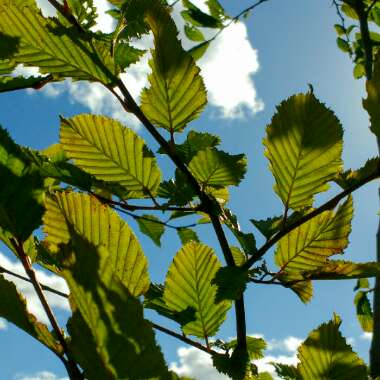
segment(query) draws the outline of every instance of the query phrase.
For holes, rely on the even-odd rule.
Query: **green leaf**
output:
[[[335,30],[339,37],[340,36],[345,35],[346,31],[345,27],[339,24],[335,24],[334,26]]]
[[[377,177],[380,177],[380,164],[379,157],[368,159],[364,166],[356,170],[350,169],[344,172],[338,173],[335,179],[334,179],[336,183],[344,189],[347,189],[356,185],[369,176],[373,174],[377,173]]]
[[[175,145],[175,150],[178,156],[182,159],[184,163],[188,164],[192,159],[199,151],[204,150],[208,148],[214,148],[220,144],[220,137],[207,133],[198,132],[194,131],[190,131],[188,134],[184,143]],[[162,154],[166,153],[161,147],[158,152]]]
[[[0,226],[4,231],[9,233],[21,241],[25,241],[35,229],[41,225],[43,212],[43,180],[39,174],[33,171],[31,164],[20,147],[13,141],[5,130],[0,127],[0,184],[7,184],[0,187]]]
[[[275,190],[281,199],[285,207],[299,210],[312,205],[314,195],[328,189],[328,183],[342,167],[341,155],[342,151],[342,140],[343,130],[335,114],[317,100],[312,93],[294,95],[279,105],[271,123],[267,128],[267,136],[264,141],[266,149],[265,154],[270,162],[270,168],[276,180]]]
[[[224,9],[218,0],[207,0],[206,3],[209,9],[211,16],[222,21],[228,18],[229,18],[226,14]]]
[[[311,280],[304,280],[302,273],[294,272],[285,272],[279,276],[279,280],[283,283],[283,285],[290,288],[293,292],[297,294],[297,295],[303,303],[307,303],[312,299],[313,295],[313,288]]]
[[[115,52],[115,62],[120,68],[122,72],[128,67],[132,64],[137,63],[140,59],[145,53],[147,51],[139,49],[138,49],[126,43],[124,43],[120,42],[119,44],[118,42]]]
[[[339,260],[329,260],[325,265],[315,270],[302,272],[305,279],[318,280],[341,280],[374,277],[378,276],[380,273],[380,264],[376,262],[360,263],[356,263]]]
[[[337,380],[345,380],[349,379],[362,380],[368,380],[366,364],[353,351],[339,331],[340,321],[336,318],[331,321],[323,324],[317,329],[311,332],[307,338],[298,350],[298,357],[300,361],[298,368],[301,379],[325,380],[327,378]]]
[[[235,380],[244,380],[253,379],[254,374],[257,374],[257,368],[250,360],[249,355],[247,350],[236,348],[230,357],[228,354],[222,354],[218,353],[212,354],[213,365],[219,372],[227,375],[231,378]]]
[[[170,379],[169,374],[161,352],[155,341],[154,334],[150,323],[144,319],[142,306],[138,299],[134,298],[120,280],[114,270],[112,263],[114,259],[104,245],[95,246],[72,230],[72,238],[69,245],[63,251],[61,255],[62,267],[62,275],[67,282],[70,289],[70,303],[74,312],[74,316],[70,321],[68,327],[72,337],[70,344],[76,359],[90,379],[98,379],[103,373],[108,373],[107,379],[148,379],[155,378]],[[104,370],[97,374],[92,372],[99,367]],[[76,313],[80,313],[80,318],[76,317]],[[92,347],[86,349],[87,344]],[[93,362],[96,361],[95,368]],[[83,342],[84,337],[87,341]]]
[[[140,198],[155,194],[161,180],[161,172],[157,165],[156,160],[146,146],[143,140],[132,130],[125,127],[118,121],[102,116],[83,114],[69,119],[61,119],[60,143],[67,156],[80,168],[101,180],[119,184],[126,189],[129,198]]]
[[[353,208],[352,199],[350,196],[338,209],[336,213],[332,211],[325,211],[312,219],[293,230],[279,241],[275,254],[275,261],[282,271],[291,272],[298,272],[316,270],[324,266],[327,262],[328,257],[343,251],[348,246],[348,237],[351,230],[351,222],[353,214]]]
[[[184,310],[180,311],[176,311],[170,308],[165,302],[163,297],[164,295],[164,286],[156,284],[151,284],[149,290],[144,296],[144,307],[150,309],[154,310],[161,315],[174,321],[178,323],[183,326],[190,322],[194,321],[196,319],[195,314],[195,308],[189,307]]]
[[[197,28],[191,25],[187,24],[186,24],[184,28],[185,33],[188,39],[192,40],[193,41],[204,41],[205,39],[205,38],[202,32]]]
[[[16,64],[23,64],[29,67],[39,67],[41,74],[52,74],[55,80],[60,80],[67,77],[71,77],[76,80],[83,80],[98,81],[104,83],[112,83],[115,79],[116,69],[110,59],[109,52],[105,46],[93,38],[91,42],[82,39],[80,34],[72,29],[63,28],[57,19],[45,19],[36,7],[34,1],[22,2],[15,0],[0,0],[0,31],[8,35],[19,39],[18,51],[10,59]]]
[[[165,231],[165,228],[160,219],[153,215],[144,214],[136,219],[138,223],[141,232],[151,238],[156,245],[160,247],[161,245],[161,237]]]
[[[69,192],[58,192],[46,198],[46,212],[43,218],[44,224],[44,231],[47,235],[45,240],[51,252],[57,252],[59,244],[67,244],[71,237],[70,226],[95,246],[104,245],[109,253],[109,260],[108,264],[117,278],[126,286],[132,295],[137,296],[145,293],[149,287],[149,275],[147,270],[148,264],[140,245],[137,239],[127,224],[112,210],[98,201],[95,197],[79,193]]]
[[[155,46],[150,63],[152,70],[149,80],[151,87],[143,90],[141,97],[141,108],[150,121],[158,127],[164,128],[172,133],[182,131],[188,123],[199,115],[207,103],[206,92],[203,81],[199,73],[199,69],[190,55],[184,51],[177,37],[177,29],[167,10],[154,1],[148,0],[145,12],[145,20],[153,32]]]
[[[276,371],[276,373],[281,379],[288,380],[296,380],[300,379],[300,376],[296,367],[292,365],[288,365],[279,363],[271,362],[273,363],[269,363],[274,366]]]
[[[249,272],[239,267],[221,267],[216,273],[214,279],[210,282],[217,286],[217,290],[215,298],[215,302],[220,302],[224,300],[234,300],[239,299],[245,290],[247,283],[249,280]]]
[[[369,114],[370,120],[370,130],[378,137],[380,137],[380,50],[376,57],[374,64],[374,70],[372,79],[366,81],[367,98],[363,100],[363,106]]]
[[[351,48],[348,42],[342,38],[338,37],[336,41],[337,41],[337,45],[341,51],[342,50],[343,52],[347,52],[350,53],[351,52]]]
[[[265,220],[256,220],[252,219],[250,220],[255,227],[265,236],[267,240],[271,237],[277,232],[279,231],[282,225],[283,217],[279,216],[280,217],[275,217],[269,218]]]
[[[247,344],[247,348],[250,360],[256,360],[260,359],[264,357],[264,352],[267,346],[266,342],[261,338],[257,338],[249,336],[247,336],[246,339]],[[233,339],[233,340],[227,343],[227,347],[230,349],[235,349],[237,346],[237,339]]]
[[[5,92],[22,89],[29,88],[33,88],[37,89],[41,87],[44,83],[45,77],[39,76],[36,77],[32,76],[25,78],[21,76],[0,76],[0,93]]]
[[[4,318],[26,332],[27,333],[32,336],[55,353],[59,355],[63,354],[63,349],[53,336],[48,330],[47,326],[37,321],[35,317],[27,311],[25,298],[18,292],[14,283],[6,280],[0,274],[0,317]]]
[[[370,285],[369,280],[366,278],[361,278],[357,280],[356,285],[354,289],[354,291],[356,291],[360,289],[369,289]]]
[[[231,155],[219,150],[209,148],[198,152],[196,156],[194,156],[189,165],[189,169],[195,177],[201,184],[204,187],[209,186],[218,187],[222,187],[230,185],[238,185],[245,175],[247,164],[247,160],[243,154],[235,155]]]
[[[244,252],[242,251],[237,247],[230,247],[231,252],[234,259],[235,265],[239,267],[240,266],[241,266],[246,262],[247,258]]]
[[[364,332],[373,332],[373,313],[372,308],[370,302],[368,298],[368,292],[360,291],[355,294],[354,302],[356,309],[356,315],[361,327]]]
[[[93,3],[93,0],[85,0],[87,1],[79,0],[67,0],[67,4],[71,12],[83,29],[89,30],[92,27],[96,25],[96,19],[98,15],[96,8]]]
[[[199,242],[199,239],[195,231],[189,228],[180,228],[176,230],[181,241],[182,245],[184,245],[192,241]]]
[[[205,41],[193,47],[186,52],[191,55],[195,61],[199,60],[205,53],[209,47],[210,45],[210,41]]]
[[[218,19],[203,12],[196,6],[188,0],[183,0],[183,4],[187,9],[181,12],[181,14],[185,21],[189,22],[193,25],[198,27],[215,28],[220,28],[224,25]]]
[[[190,307],[196,309],[196,320],[187,324],[183,328],[183,333],[203,338],[214,336],[225,319],[227,310],[230,308],[230,303],[225,301],[219,303],[215,303],[215,299],[217,288],[211,282],[220,266],[219,261],[212,249],[198,242],[190,242],[184,246],[177,253],[170,267],[165,281],[164,300],[167,305],[172,309],[178,311],[182,311]]]

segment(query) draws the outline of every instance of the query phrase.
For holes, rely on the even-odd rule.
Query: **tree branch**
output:
[[[325,211],[334,209],[339,202],[346,197],[364,185],[379,177],[380,175],[380,167],[378,167],[376,171],[370,175],[349,188],[343,191],[316,209],[311,212],[293,223],[288,224],[275,235],[266,242],[262,247],[258,249],[256,253],[249,258],[243,266],[247,270],[256,262],[262,258],[268,250],[272,247],[283,237],[295,229],[299,227],[311,219],[315,217]]]
[[[16,251],[19,258],[35,290],[45,312],[48,318],[56,336],[62,347],[67,359],[66,365],[72,380],[84,380],[84,376],[80,371],[74,359],[72,358],[62,331],[58,324],[56,319],[51,308],[46,299],[41,286],[36,276],[36,274],[32,266],[29,258],[24,251],[23,244],[22,242],[12,238],[11,242]]]

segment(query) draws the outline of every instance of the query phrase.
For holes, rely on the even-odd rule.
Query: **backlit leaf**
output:
[[[230,303],[226,301],[215,303],[217,286],[210,284],[220,266],[219,261],[212,249],[198,242],[190,242],[183,247],[176,255],[170,267],[165,282],[164,301],[172,310],[181,311],[191,307],[196,310],[196,320],[187,324],[183,328],[183,333],[192,335],[203,338],[215,335],[226,316],[226,312],[230,307]]]
[[[119,184],[126,189],[129,198],[137,198],[155,194],[161,179],[161,172],[157,165],[156,160],[146,146],[143,140],[132,130],[125,127],[118,121],[102,116],[83,114],[69,119],[62,119],[60,138],[60,145],[69,158],[73,159],[77,166],[101,180]]]
[[[267,128],[267,136],[264,141],[266,149],[265,154],[270,162],[270,168],[276,180],[275,190],[281,199],[285,207],[299,210],[312,205],[314,195],[328,189],[328,183],[342,167],[341,155],[342,151],[342,140],[343,130],[335,114],[317,100],[312,93],[294,95],[280,104],[277,108],[277,112],[274,116],[271,123]]]
[[[34,315],[31,314],[27,311],[25,298],[18,292],[14,283],[6,280],[0,274],[0,317],[4,318],[32,336],[54,352],[58,354],[62,354],[62,348],[60,345],[49,331],[47,326],[37,321]]]
[[[109,260],[108,264],[117,278],[126,286],[131,294],[137,296],[145,293],[149,287],[148,263],[139,243],[129,226],[112,210],[98,201],[95,197],[79,193],[69,192],[58,192],[46,199],[46,212],[43,218],[46,241],[51,251],[57,250],[59,244],[67,244],[70,240],[70,226],[95,246],[104,245],[109,253]]]
[[[160,219],[153,215],[144,214],[136,219],[138,223],[141,232],[150,237],[155,244],[160,247],[161,245],[161,237],[165,231],[165,228]]]
[[[298,367],[298,371],[302,380],[309,380],[307,379],[320,380],[330,379],[339,380],[368,380],[366,364],[353,351],[339,331],[340,321],[335,318],[329,322],[322,324],[319,328],[311,332],[307,338],[298,350],[298,357],[300,361]]]
[[[155,48],[152,52],[152,59],[150,63],[152,70],[149,79],[151,87],[143,90],[141,97],[141,107],[144,113],[153,124],[174,133],[183,130],[187,124],[198,116],[203,109],[207,101],[205,87],[202,79],[192,57],[184,51],[177,37],[177,29],[167,10],[156,1],[146,0],[145,20],[153,32]]]
[[[373,313],[372,308],[370,302],[368,298],[368,292],[360,291],[355,294],[354,303],[356,307],[356,315],[361,327],[364,332],[373,332]]]
[[[197,156],[194,156],[189,165],[189,169],[198,181],[203,187],[209,186],[220,187],[231,185],[238,185],[245,175],[247,163],[245,156],[241,154],[237,155],[231,155],[215,149],[208,149],[198,152]]]

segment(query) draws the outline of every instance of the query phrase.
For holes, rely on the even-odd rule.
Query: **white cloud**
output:
[[[6,330],[7,328],[7,323],[5,319],[1,318],[0,319],[0,330]]]
[[[247,28],[244,23],[238,22],[232,24],[228,29],[221,33],[198,63],[208,91],[209,104],[216,108],[215,116],[230,119],[241,118],[248,114],[255,114],[263,109],[263,102],[258,98],[252,77],[259,69],[259,64],[257,52],[252,46],[248,38]],[[66,92],[72,102],[76,102],[88,108],[93,113],[103,113],[127,123],[134,128],[140,124],[134,117],[126,114],[116,100],[107,89],[98,84],[92,84],[85,82],[76,82],[67,81],[63,83],[46,85],[43,90],[44,95],[55,97]],[[148,85],[147,76],[150,71],[148,64],[149,53],[141,61],[129,68],[127,74],[122,75],[122,79],[133,96],[137,101],[142,88]],[[113,19],[105,12],[110,8],[110,4],[105,0],[95,0],[98,10],[98,24],[96,28],[106,32],[112,31],[113,25]],[[191,44],[184,36],[182,31],[184,22],[180,14],[183,5],[179,2],[174,8],[173,17],[177,24],[185,48],[189,48]],[[38,0],[45,14],[52,14],[51,7],[46,0]],[[148,37],[138,44],[140,48],[149,49],[152,45],[151,37]],[[207,39],[214,35],[215,30],[202,28]],[[195,0],[196,5],[207,12],[204,0]]]
[[[18,289],[25,297],[27,301],[27,308],[32,313],[41,321],[48,324],[48,320],[39,300],[31,284],[30,283],[6,274],[3,275],[6,279],[15,283]],[[36,270],[36,274],[39,281],[43,284],[65,293],[68,293],[68,288],[66,283],[62,278],[52,274],[48,274],[40,270]],[[8,259],[5,255],[0,252],[0,265],[5,268],[20,275],[25,276],[25,272],[21,263]],[[59,296],[49,292],[45,292],[46,297],[51,307],[63,310],[69,310],[69,305],[67,300]]]
[[[45,371],[41,371],[32,375],[29,375],[19,374],[14,377],[15,380],[70,380],[66,377],[59,377],[54,374],[50,372]]]
[[[225,380],[230,378],[220,373],[213,367],[211,356],[193,347],[182,347],[177,350],[178,358],[178,362],[171,362],[170,369],[178,373],[179,375],[192,377],[198,380]],[[269,372],[275,379],[279,379],[275,374],[274,367],[269,363],[276,362],[291,365],[296,365],[298,361],[296,354],[298,348],[302,341],[301,339],[290,336],[282,340],[271,340],[268,346],[268,350],[275,350],[279,351],[279,355],[266,355],[264,358],[253,361],[258,368],[259,372]],[[256,337],[263,337],[263,335],[253,335]]]

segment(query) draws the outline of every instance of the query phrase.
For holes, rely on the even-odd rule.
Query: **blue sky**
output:
[[[243,230],[253,230],[249,218],[261,219],[282,213],[281,205],[272,190],[274,180],[267,167],[267,162],[263,155],[262,138],[277,104],[286,97],[308,89],[307,84],[312,82],[316,96],[334,110],[344,127],[344,157],[346,167],[359,167],[368,158],[376,155],[375,137],[368,131],[368,118],[361,106],[361,100],[364,95],[364,82],[353,80],[351,61],[336,47],[333,26],[338,20],[330,1],[270,0],[257,8],[244,26],[236,25],[223,33],[201,63],[212,101],[201,117],[189,126],[199,131],[207,131],[221,136],[223,149],[230,152],[248,154],[249,171],[239,189],[232,189],[230,207],[239,217]],[[342,329],[360,355],[366,359],[370,341],[364,338],[354,315],[352,281],[315,283],[315,295],[311,303],[306,306],[289,290],[278,287],[251,286],[246,295],[248,334],[263,334],[270,343],[268,354],[273,358],[282,356],[284,360],[292,360],[298,339],[304,339],[310,330],[330,318],[334,311],[341,315],[343,322]],[[58,115],[70,116],[90,110],[124,118],[117,107],[99,90],[89,92],[88,86],[65,84],[60,86],[51,86],[39,92],[24,91],[10,94],[1,94],[0,124],[8,129],[16,141],[40,149],[58,141]],[[0,379],[54,380],[66,377],[64,369],[55,357],[24,334],[7,324],[6,329],[0,329]],[[376,184],[372,183],[354,194],[355,214],[349,248],[345,251],[346,258],[355,261],[369,261],[375,258],[375,239],[378,206]],[[157,334],[169,364],[176,361],[178,370],[201,379],[217,380],[224,378],[211,370],[208,359],[169,337]],[[149,258],[153,281],[163,282],[166,270],[179,246],[178,238],[169,230],[164,237],[162,248],[158,248],[137,232],[142,245]],[[126,79],[136,93],[143,82],[141,78],[147,69],[135,67]],[[201,225],[198,230],[203,241],[218,250],[218,246],[209,228]],[[226,0],[221,3],[233,14],[252,3],[246,0],[237,2]],[[226,339],[234,335],[234,320],[231,312],[219,335]],[[156,145],[142,128],[137,131],[155,149]],[[166,176],[170,176],[172,166],[160,158]],[[62,307],[55,310],[62,323],[67,315]],[[153,313],[148,313],[149,318],[165,323]],[[4,257],[13,260],[4,248],[0,247]],[[127,117],[127,125],[137,126],[136,122]],[[33,300],[29,289],[24,286],[22,290]],[[267,256],[267,262],[272,263],[272,251]],[[260,234],[255,231],[258,242],[263,242]],[[107,27],[107,20],[103,18],[100,22]],[[44,278],[48,282],[57,281],[52,278]],[[43,371],[57,375],[48,377]],[[317,200],[327,199],[325,194]],[[248,41],[244,38],[247,29]]]

